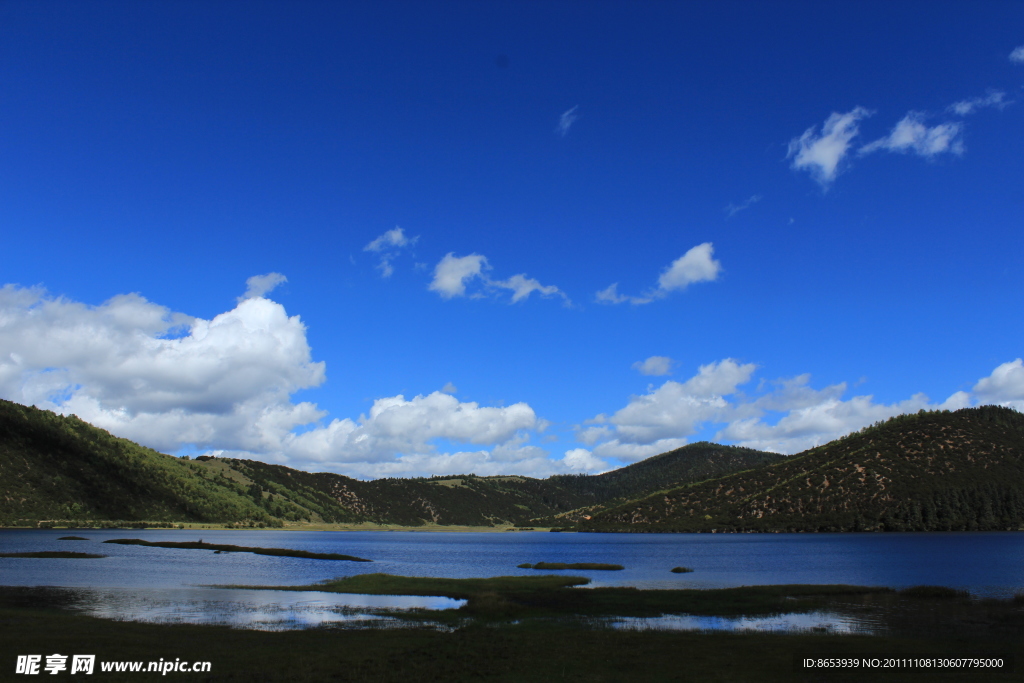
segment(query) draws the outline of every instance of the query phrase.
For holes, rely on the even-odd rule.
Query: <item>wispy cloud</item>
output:
[[[759,201],[763,198],[761,195],[755,194],[740,204],[738,205],[731,203],[725,208],[726,215],[727,218],[731,218],[738,213],[748,208]]]
[[[614,283],[603,290],[598,291],[595,295],[595,299],[598,303],[617,304],[628,302],[635,305],[647,304],[654,300],[650,297],[639,297],[623,295],[618,292],[618,283]]]
[[[511,303],[517,303],[526,299],[535,291],[542,297],[560,296],[567,305],[571,303],[567,295],[554,285],[544,286],[537,280],[522,274],[514,275],[505,280],[493,280],[486,274],[491,268],[486,257],[476,253],[463,257],[458,257],[450,252],[436,265],[433,279],[427,289],[437,292],[444,299],[466,296],[467,284],[478,278],[485,288],[507,289],[512,292]],[[476,298],[482,294],[475,294]]]
[[[560,117],[559,122],[556,128],[556,132],[562,137],[566,136],[570,128],[578,118],[577,112],[579,106],[577,105],[562,113]]]
[[[1016,47],[1009,55],[1009,60],[1014,63],[1024,63],[1024,45]]]
[[[617,282],[596,293],[595,300],[600,303],[612,304],[629,303],[636,305],[646,304],[666,296],[673,291],[682,290],[693,283],[716,280],[721,270],[721,263],[713,258],[713,243],[705,242],[692,248],[669,265],[659,277],[657,287],[640,296],[619,295]]]
[[[644,375],[649,376],[662,376],[671,374],[672,368],[675,362],[674,360],[668,357],[660,356],[652,356],[643,361],[639,361],[633,364],[632,368]]]
[[[373,240],[364,247],[364,251],[374,252],[380,254],[380,260],[377,267],[385,278],[389,277],[395,272],[391,263],[398,254],[400,249],[414,245],[419,238],[419,236],[407,237],[402,228],[397,227],[384,233]]]
[[[986,96],[973,98],[956,102],[948,107],[947,111],[954,113],[961,116],[966,116],[971,114],[978,109],[989,107],[994,107],[1002,109],[1010,103],[1005,100],[1005,92],[992,90]]]
[[[823,188],[827,188],[839,173],[841,163],[846,156],[851,146],[851,141],[859,132],[858,121],[874,114],[870,110],[859,106],[846,113],[833,112],[825,122],[819,135],[815,126],[810,127],[800,136],[791,140],[788,147],[787,158],[794,158],[791,167],[796,170],[807,170]]]
[[[274,289],[281,284],[287,282],[287,277],[282,274],[276,272],[273,272],[263,275],[252,276],[246,280],[247,288],[246,292],[236,300],[240,302],[252,298],[260,298]]]
[[[942,153],[962,154],[964,150],[963,143],[959,138],[963,126],[958,123],[945,123],[930,127],[923,123],[924,114],[919,112],[909,112],[892,130],[889,135],[874,141],[860,148],[859,153],[864,155],[881,149],[894,152],[913,152],[920,156],[930,158]]]
[[[483,270],[490,267],[485,256],[476,253],[463,257],[456,257],[453,252],[449,252],[435,267],[434,278],[428,287],[429,291],[435,291],[443,298],[448,299],[465,296],[467,282],[475,278],[483,278]]]
[[[536,291],[542,296],[548,296],[559,295],[568,302],[567,296],[555,285],[544,286],[536,279],[526,277],[525,274],[517,274],[504,281],[491,281],[488,283],[492,286],[511,290],[513,293],[511,301],[515,303],[527,298],[532,293]]]

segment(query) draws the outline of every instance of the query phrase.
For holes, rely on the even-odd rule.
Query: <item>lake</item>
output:
[[[376,619],[374,609],[405,608],[445,609],[456,605],[419,598],[401,604],[374,596],[347,596],[324,593],[293,593],[200,588],[211,584],[306,585],[337,577],[374,572],[404,575],[460,578],[547,573],[515,567],[524,562],[599,562],[625,565],[625,571],[570,571],[592,579],[591,586],[633,586],[650,589],[727,587],[780,584],[849,584],[901,588],[916,585],[941,585],[968,590],[975,596],[1007,598],[1024,589],[1024,533],[1000,532],[833,534],[589,534],[530,532],[469,533],[376,531],[336,532],[304,531],[82,530],[0,530],[0,552],[63,550],[106,554],[104,559],[36,559],[0,558],[0,585],[80,588],[82,610],[101,616],[161,621],[213,621],[241,626],[259,623],[269,628]],[[106,544],[103,539],[136,538],[152,541],[187,541],[284,548],[353,555],[374,561],[364,563]],[[672,574],[669,569],[682,565],[696,570],[692,573]],[[88,541],[59,541],[66,534],[87,537]]]

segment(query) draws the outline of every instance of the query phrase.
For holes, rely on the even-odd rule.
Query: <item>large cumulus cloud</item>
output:
[[[292,402],[294,392],[323,384],[326,364],[313,361],[304,325],[298,316],[289,316],[282,305],[262,296],[285,277],[272,274],[250,278],[249,290],[234,308],[208,320],[176,313],[137,294],[118,295],[96,307],[47,294],[43,289],[8,285],[0,289],[0,397],[77,416],[117,434],[168,453],[188,448],[367,476],[431,474],[449,472],[497,473],[501,471],[544,474],[566,469],[527,441],[546,425],[525,402],[497,408],[460,401],[442,390],[408,399],[401,395],[377,399],[366,415],[320,423],[328,414],[310,402]],[[475,446],[471,452],[438,453],[437,441]]]

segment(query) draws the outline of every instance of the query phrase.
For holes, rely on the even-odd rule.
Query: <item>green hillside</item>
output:
[[[1024,415],[1006,407],[984,406],[955,411],[936,411],[900,416],[843,438],[771,464],[617,505],[581,521],[575,528],[587,531],[842,531],[877,530],[995,530],[1024,528]]]
[[[581,496],[587,504],[571,511],[538,521],[550,525],[564,524],[569,521],[578,521],[606,507],[687,484],[711,479],[735,472],[747,470],[783,459],[787,456],[744,448],[704,442],[698,442],[652,457],[622,468],[598,475],[553,475],[549,480]]]
[[[6,401],[0,401],[0,524],[13,524],[21,520],[166,520],[274,522],[274,517],[229,483],[219,479],[201,464],[171,457],[110,434],[72,416],[67,417]]]
[[[194,460],[169,456],[116,437],[79,419],[0,400],[0,525],[35,524],[40,521],[207,522],[277,526],[290,521],[325,523],[371,523],[413,526],[425,524],[479,526],[505,525],[536,526],[548,521],[564,524],[613,502],[748,467],[780,456],[709,444],[696,444],[603,475],[554,477],[542,480],[519,476],[480,477],[472,475],[362,481],[331,473],[310,473],[250,460],[201,456]]]

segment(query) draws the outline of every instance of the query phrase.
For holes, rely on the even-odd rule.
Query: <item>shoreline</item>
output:
[[[445,525],[427,524],[420,526],[386,525],[371,523],[348,524],[334,523],[287,523],[281,527],[243,527],[233,526],[227,523],[189,522],[154,522],[154,524],[172,524],[176,526],[109,526],[89,525],[85,526],[67,525],[57,525],[44,527],[34,526],[0,526],[0,531],[32,530],[79,531],[113,530],[128,531],[185,531],[208,530],[241,531],[368,531],[497,533],[550,532],[550,527],[518,527],[510,525],[492,526]]]

